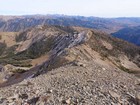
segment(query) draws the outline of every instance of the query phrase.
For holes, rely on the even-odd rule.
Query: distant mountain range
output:
[[[136,26],[138,27],[132,27],[124,28],[112,34],[112,35],[116,37],[127,41],[135,44],[140,46],[140,26]]]
[[[39,25],[51,25],[68,26],[78,26],[82,27],[98,29],[106,32],[111,33],[115,32],[123,28],[132,26],[136,26],[140,25],[140,18],[104,18],[92,17],[74,16],[56,15],[30,15],[26,16],[0,16],[0,31],[6,31],[11,32],[15,31],[14,32],[22,31],[30,27],[33,27]]]
[[[140,38],[137,32],[138,28],[135,27],[139,26],[140,26],[140,18],[105,18],[93,17],[75,16],[56,15],[27,15],[25,16],[0,16],[0,32],[20,32],[32,27],[34,27],[40,25],[48,25],[65,26],[76,26],[95,29],[111,34],[110,33],[116,37],[120,38],[133,43],[137,45],[140,45],[139,40]],[[134,27],[135,28],[128,28],[130,27]]]

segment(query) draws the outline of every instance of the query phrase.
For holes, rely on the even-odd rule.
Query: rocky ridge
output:
[[[133,45],[105,34],[91,29],[82,28],[78,27],[69,27],[47,26],[38,26],[20,33],[16,38],[17,43],[14,50],[14,54],[6,59],[23,60],[33,60],[43,55],[48,57],[43,61],[38,61],[38,64],[30,68],[29,70],[20,72],[13,74],[5,81],[0,83],[0,103],[3,104],[19,105],[22,104],[33,105],[48,104],[52,105],[53,104],[59,105],[64,104],[84,104],[82,105],[91,104],[109,104],[113,105],[118,104],[129,104],[135,105],[139,104],[139,100],[140,80],[136,77],[125,72],[138,72],[139,72],[139,61],[140,57],[139,52],[140,51],[139,47]],[[131,71],[129,67],[132,67]]]

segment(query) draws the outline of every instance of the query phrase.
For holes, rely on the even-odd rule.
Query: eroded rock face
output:
[[[42,65],[41,68],[37,73],[37,75],[40,74],[43,70],[47,69],[48,66],[52,64],[52,62],[54,62],[56,58],[62,54],[65,50],[67,48],[71,48],[75,46],[79,45],[87,41],[88,39],[87,35],[89,32],[84,31],[78,34],[70,34],[61,36],[57,36],[59,37],[55,39],[57,39],[55,42],[54,46],[53,46],[51,51],[50,52],[50,56],[49,60]]]

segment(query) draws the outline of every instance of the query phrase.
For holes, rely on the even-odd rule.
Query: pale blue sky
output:
[[[36,14],[57,14],[74,15],[90,16],[107,17],[140,17],[140,0],[0,0],[0,15],[17,15]]]

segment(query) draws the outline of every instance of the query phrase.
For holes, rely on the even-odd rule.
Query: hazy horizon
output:
[[[118,17],[140,17],[140,11],[139,13],[140,7],[140,1],[136,0],[114,0],[74,0],[67,1],[65,0],[58,0],[60,1],[52,0],[35,0],[37,1],[31,0],[22,0],[18,1],[16,0],[4,1],[0,0],[0,15],[10,15],[14,16],[25,15],[34,15],[38,14],[43,15],[51,14],[51,15],[55,14],[75,16],[83,16],[90,17],[88,16],[101,17],[105,17],[109,18]]]

